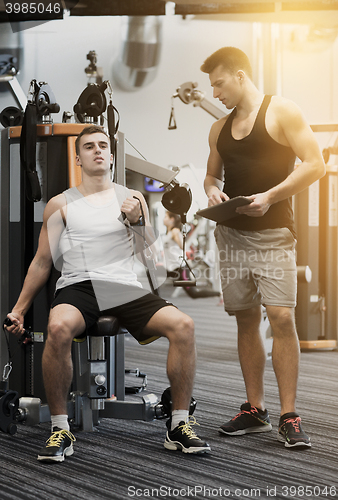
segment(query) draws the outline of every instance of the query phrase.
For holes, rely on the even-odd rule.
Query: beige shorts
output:
[[[296,307],[297,281],[297,274],[295,248],[296,240],[288,228],[269,229],[260,231],[242,231],[218,225],[215,230],[215,237],[219,253],[220,276],[225,310],[231,315],[236,311],[248,309],[260,305],[269,305],[291,307]]]

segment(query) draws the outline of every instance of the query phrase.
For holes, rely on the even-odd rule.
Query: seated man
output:
[[[19,337],[23,331],[24,317],[35,297],[48,280],[53,263],[61,268],[61,276],[57,282],[55,298],[51,306],[48,325],[48,333],[42,360],[44,385],[51,416],[52,433],[45,446],[39,453],[38,459],[44,461],[63,461],[65,457],[73,454],[74,436],[70,433],[67,412],[67,398],[72,379],[71,345],[74,338],[80,335],[96,321],[103,311],[117,317],[138,342],[144,343],[162,335],[169,340],[167,372],[171,387],[172,399],[172,413],[167,425],[168,431],[163,445],[170,450],[180,450],[186,453],[202,453],[210,451],[210,447],[195,434],[189,421],[188,410],[192,392],[195,368],[195,349],[193,320],[168,302],[142,288],[133,270],[133,235],[143,213],[147,232],[151,233],[146,204],[142,194],[112,183],[110,179],[110,165],[112,161],[108,137],[102,129],[94,125],[86,127],[76,139],[76,163],[82,168],[82,181],[80,185],[67,190],[50,200],[46,206],[37,251],[28,271],[18,300],[8,317],[14,324],[7,329]]]

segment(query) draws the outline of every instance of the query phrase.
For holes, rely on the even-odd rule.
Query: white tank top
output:
[[[82,195],[76,187],[63,191],[67,201],[66,216],[66,226],[61,235],[59,243],[59,250],[62,256],[62,266],[61,275],[56,285],[56,290],[66,286],[87,280],[126,284],[143,287],[137,280],[137,276],[133,270],[134,257],[133,244],[133,235],[131,230],[127,228],[120,219],[121,215],[120,206],[124,199],[131,196],[130,191],[125,187],[114,184],[115,191],[112,198],[105,205],[97,206],[91,203],[91,197]]]

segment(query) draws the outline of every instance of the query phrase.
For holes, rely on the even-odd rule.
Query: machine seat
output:
[[[86,334],[90,336],[99,337],[110,337],[118,335],[120,333],[125,333],[121,331],[121,326],[118,319],[114,316],[108,315],[104,315],[99,317],[96,323],[92,327],[87,330]]]

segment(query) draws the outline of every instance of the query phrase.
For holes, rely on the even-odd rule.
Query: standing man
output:
[[[265,350],[260,333],[261,305],[264,305],[273,331],[272,361],[278,385],[281,407],[278,440],[284,442],[286,447],[311,447],[310,439],[302,429],[301,420],[295,408],[300,352],[295,323],[297,276],[295,257],[296,239],[291,202],[291,197],[306,188],[325,174],[325,167],[318,145],[310,128],[296,104],[282,97],[265,95],[253,84],[251,65],[245,53],[235,47],[224,47],[212,54],[201,67],[202,72],[208,73],[214,96],[232,112],[219,120],[211,128],[209,139],[210,151],[204,185],[210,207],[237,196],[246,196],[251,203],[236,209],[237,216],[217,225],[215,235],[220,257],[220,270],[225,311],[236,316],[238,331],[238,352],[248,400],[233,419],[221,425],[219,432],[230,436],[272,430],[264,399]],[[294,169],[295,157],[300,159],[300,165]]]
[[[8,317],[14,324],[7,329],[19,337],[23,332],[24,316],[38,293],[48,280],[53,263],[61,270],[61,276],[57,282],[55,298],[51,306],[48,325],[48,333],[42,360],[44,385],[51,416],[52,433],[46,445],[38,454],[38,460],[49,462],[63,461],[65,456],[72,455],[74,438],[69,429],[67,410],[67,398],[72,379],[71,345],[74,338],[80,336],[91,326],[103,312],[116,316],[135,339],[142,343],[147,343],[160,336],[167,338],[169,342],[167,373],[171,385],[172,411],[164,444],[168,450],[180,450],[186,453],[202,453],[210,451],[210,447],[196,435],[191,426],[195,421],[188,415],[195,371],[195,350],[194,327],[192,319],[168,302],[142,288],[133,269],[134,248],[133,238],[144,217],[146,235],[151,233],[146,203],[140,192],[127,189],[111,182],[110,167],[112,160],[108,137],[101,127],[90,126],[83,129],[76,141],[76,163],[82,168],[82,181],[80,185],[69,189],[50,200],[46,206],[37,252],[30,266],[18,301]]]

